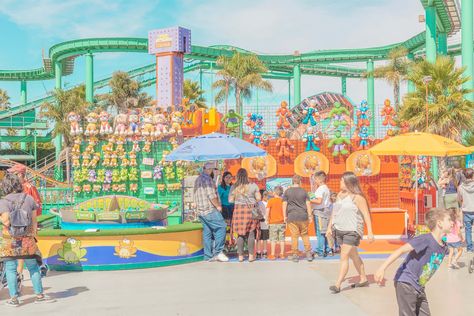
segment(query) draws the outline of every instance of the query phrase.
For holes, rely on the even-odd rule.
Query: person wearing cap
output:
[[[211,176],[212,173],[218,169],[211,163],[206,163],[203,167],[202,172],[195,181],[194,186],[194,200],[198,217],[203,226],[203,237],[204,259],[210,261],[216,261],[227,262],[229,259],[223,252],[225,242],[226,230],[226,223],[221,213],[222,211],[222,207],[218,197],[216,186]]]
[[[35,202],[38,207],[36,210],[36,215],[39,216],[42,214],[42,204],[40,195],[38,191],[34,185],[29,182],[26,178],[26,166],[25,166],[21,164],[17,164],[7,170],[7,172],[13,174],[17,175],[22,183],[24,192],[33,198]]]

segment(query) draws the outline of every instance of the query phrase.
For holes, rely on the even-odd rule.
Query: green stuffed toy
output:
[[[345,114],[350,117],[350,113],[348,109],[342,106],[340,102],[335,102],[333,105],[333,109],[330,111],[329,116],[333,121],[334,127],[338,129],[339,126],[344,127],[348,124],[344,117],[343,114]]]
[[[341,131],[337,130],[336,130],[335,134],[335,138],[330,141],[328,145],[328,148],[332,148],[334,145],[332,156],[336,157],[340,155],[346,155],[349,153],[345,145],[350,145],[350,141],[346,138],[341,135]]]

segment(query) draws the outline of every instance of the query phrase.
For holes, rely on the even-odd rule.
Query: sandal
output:
[[[334,285],[333,285],[329,287],[329,290],[334,294],[336,294],[340,292],[341,291],[340,287],[338,287]]]
[[[366,282],[352,284],[351,287],[351,288],[355,288],[368,287],[369,285],[369,281],[364,281]]]
[[[256,258],[252,256],[252,259],[249,255],[249,257],[248,261],[250,262],[254,262],[256,259]]]
[[[238,260],[239,262],[243,262],[244,261],[244,257],[243,256],[239,256]]]

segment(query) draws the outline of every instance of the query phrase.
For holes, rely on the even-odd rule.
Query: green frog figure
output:
[[[62,243],[62,248],[59,249],[58,252],[59,257],[58,260],[63,261],[67,264],[76,264],[82,261],[87,261],[85,257],[87,250],[81,248],[81,241],[77,240],[73,238],[69,238]]]

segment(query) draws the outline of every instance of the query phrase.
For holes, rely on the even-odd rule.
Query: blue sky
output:
[[[59,42],[81,38],[94,37],[128,36],[145,37],[150,29],[180,25],[192,29],[193,44],[200,45],[229,44],[261,53],[291,53],[296,50],[303,51],[322,49],[367,47],[384,45],[404,40],[423,30],[424,26],[418,22],[418,15],[424,12],[419,0],[321,0],[317,1],[307,0],[220,1],[216,0],[202,1],[189,0],[173,1],[47,0],[0,0],[0,33],[2,37],[2,48],[0,52],[0,69],[24,69],[37,68],[42,65],[42,48],[47,54],[49,47]],[[147,54],[108,53],[95,55],[95,79],[107,78],[114,70],[130,70],[153,62],[153,57]],[[303,77],[302,90],[303,97],[323,91],[340,91],[340,79],[324,77]],[[45,95],[54,85],[53,80],[29,83],[28,98],[32,100]],[[274,91],[272,95],[260,96],[260,102],[275,103],[288,93],[288,82],[274,81]],[[358,102],[365,97],[366,89],[364,82],[358,79],[348,80],[348,94],[354,102]],[[74,74],[63,79],[66,85],[78,84],[84,80],[84,58],[76,58]],[[19,82],[0,82],[0,88],[7,89],[14,105],[19,101]],[[376,81],[376,102],[380,103],[386,98],[391,96],[391,89],[382,81]],[[212,80],[211,76],[205,76],[204,83],[208,86]],[[187,75],[196,81],[199,76],[195,73]],[[153,88],[146,90],[153,94]],[[208,90],[207,99],[211,98]]]

